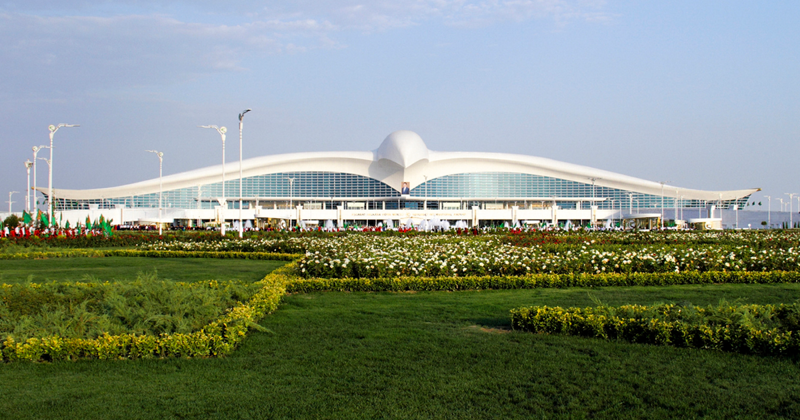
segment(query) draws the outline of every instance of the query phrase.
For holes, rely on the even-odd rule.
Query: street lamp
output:
[[[766,196],[764,197],[768,199],[768,223],[767,228],[770,228],[771,226],[771,196]]]
[[[290,178],[285,178],[289,181],[290,185],[290,211],[293,207],[293,182],[295,179],[296,178],[288,177]]]
[[[50,148],[49,170],[48,193],[48,199],[50,203],[50,209],[51,221],[54,217],[55,205],[53,198],[52,184],[53,174],[52,168],[53,158],[53,141],[54,135],[60,128],[65,127],[80,127],[76,124],[66,124],[62,123],[57,125],[49,125],[48,129],[50,131],[49,135],[50,143],[49,150]]]
[[[664,225],[664,186],[667,182],[668,183],[672,181],[660,181],[661,187],[661,228],[663,231]]]
[[[45,161],[48,165],[48,168],[51,168],[52,165],[50,164],[52,163],[50,159],[44,158],[39,158],[37,159]],[[48,225],[48,229],[52,223],[53,223],[54,219],[48,214],[48,221],[49,219]]]
[[[784,194],[789,195],[789,200],[790,214],[789,229],[793,228],[793,221],[792,217],[793,209],[793,200],[794,196],[798,194],[796,193],[786,193]]]
[[[242,205],[243,203],[242,200],[243,177],[242,158],[242,140],[243,118],[246,113],[252,110],[248,108],[239,114],[239,138],[240,142],[239,146],[239,177],[240,181],[239,190],[239,237],[242,238],[243,236]]]
[[[592,230],[595,230],[596,227],[594,218],[593,209],[596,203],[595,201],[596,195],[595,183],[598,178],[596,177],[589,177],[588,179],[592,181],[592,201],[590,205],[590,218],[592,225]]]
[[[221,137],[222,143],[222,200],[220,210],[221,208],[221,235],[225,237],[225,226],[224,209],[227,205],[225,195],[225,145],[227,128],[223,126],[219,127],[215,125],[204,125],[198,127],[203,128],[208,128],[217,130]]]
[[[426,210],[427,210],[427,205],[428,189],[428,185],[427,183],[428,177],[427,175],[423,175],[423,176],[425,180],[425,196],[423,209]]]
[[[9,193],[9,198],[8,202],[9,206],[9,216],[12,212],[12,203],[14,203],[15,202],[11,201],[12,195],[15,193],[19,193],[16,191],[12,191],[10,192]]]
[[[154,153],[158,156],[159,160],[159,179],[160,183],[159,196],[159,204],[158,202],[159,208],[158,220],[159,228],[159,235],[162,235],[162,204],[163,184],[163,180],[162,176],[163,174],[162,170],[163,164],[163,152],[159,152],[155,150],[146,150],[146,152],[150,152]]]
[[[27,191],[25,195],[25,204],[26,212],[30,213],[30,201],[31,203],[30,197],[31,193],[30,182],[30,176],[31,168],[34,163],[29,160],[25,160],[25,164],[27,175]]]
[[[39,151],[45,148],[49,148],[48,146],[43,145],[39,146],[32,146],[33,154],[33,201],[34,207],[38,208],[38,204],[36,200],[37,176],[36,163],[37,159],[37,155]]]

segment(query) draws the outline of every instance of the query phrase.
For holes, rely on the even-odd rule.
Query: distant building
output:
[[[668,211],[664,218],[680,218],[680,209],[730,208],[744,205],[756,188],[728,191],[704,191],[677,187],[592,168],[539,157],[500,153],[472,152],[438,152],[429,150],[418,134],[403,130],[390,134],[376,150],[359,152],[316,152],[273,155],[243,161],[242,218],[261,225],[269,220],[308,221],[358,221],[371,224],[387,220],[404,222],[408,219],[464,220],[472,225],[503,222],[538,222],[557,223],[570,220],[574,223],[620,218],[630,214]],[[226,163],[225,197],[222,196],[222,165],[214,166],[163,177],[163,221],[187,225],[239,218],[239,163]],[[156,179],[115,187],[85,190],[54,189],[56,206],[66,220],[82,221],[90,213],[102,214],[124,224],[151,223],[157,216],[160,181]],[[45,195],[47,188],[38,188]]]

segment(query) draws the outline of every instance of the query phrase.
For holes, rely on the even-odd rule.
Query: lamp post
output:
[[[784,200],[782,198],[778,197],[776,198],[780,203],[780,212],[783,212],[783,206],[784,208],[783,204]]]
[[[9,216],[12,212],[12,203],[14,203],[15,202],[11,201],[12,195],[15,193],[19,193],[16,191],[12,191],[10,192],[9,193],[9,198],[8,202],[9,206]]]
[[[55,205],[53,198],[52,184],[53,180],[53,172],[52,168],[53,160],[53,141],[54,135],[60,128],[65,127],[80,127],[76,124],[66,124],[62,123],[57,125],[50,125],[48,128],[50,132],[49,135],[50,144],[49,147],[50,151],[49,168],[48,193],[48,198],[50,205],[50,209],[51,221],[54,217]]]
[[[162,170],[163,164],[163,152],[159,152],[155,150],[146,150],[146,152],[150,152],[154,153],[158,156],[159,160],[159,180],[160,184],[159,193],[159,209],[158,207],[159,212],[158,217],[159,231],[159,235],[162,235],[162,204],[163,184],[163,180],[162,176],[163,174]]]
[[[596,203],[595,198],[596,200],[596,190],[595,188],[596,180],[600,178],[594,177],[589,177],[588,179],[592,181],[592,200],[590,204],[590,219],[592,226],[592,230],[596,229],[594,217],[594,211],[593,207],[594,207]]]
[[[427,210],[427,203],[428,191],[428,187],[427,183],[428,177],[427,175],[423,175],[423,176],[425,180],[425,196],[423,210]]]
[[[768,199],[768,221],[767,228],[770,228],[771,226],[771,196],[766,196],[764,197]]]
[[[290,178],[285,178],[289,181],[290,185],[290,211],[293,207],[293,181],[296,179],[292,177],[288,177]]]
[[[33,203],[34,207],[38,209],[38,204],[36,200],[37,176],[36,163],[37,159],[37,155],[40,150],[49,147],[44,145],[39,146],[32,146],[33,154]]]
[[[629,201],[630,199],[629,206],[629,213],[632,214],[633,214],[633,193],[629,193]]]
[[[46,158],[39,158],[37,159],[45,161],[48,165],[48,168],[51,168],[51,160]],[[49,229],[49,225],[52,224],[54,219],[49,217],[48,217],[49,222],[48,227]],[[47,215],[49,216],[49,214]]]
[[[225,236],[225,225],[224,210],[227,205],[225,195],[225,145],[227,128],[223,126],[219,127],[215,125],[204,125],[198,127],[203,128],[208,128],[217,130],[221,137],[222,143],[222,200],[220,208],[221,223],[220,230],[222,236]]]
[[[660,227],[662,231],[664,227],[664,185],[669,182],[672,182],[670,181],[660,181],[661,187],[661,215],[660,219],[661,225]]]
[[[784,193],[789,196],[789,202],[790,212],[789,229],[793,228],[793,218],[792,220],[793,214],[792,216],[793,210],[793,201],[792,201],[795,195],[798,195],[795,193]]]
[[[239,114],[239,138],[240,142],[239,147],[239,177],[240,181],[239,190],[239,237],[242,238],[243,236],[242,207],[243,202],[242,197],[243,178],[242,177],[243,173],[242,162],[242,138],[243,122],[243,118],[246,113],[252,110],[248,108]]]
[[[30,184],[30,176],[31,168],[34,163],[29,160],[25,160],[25,166],[27,174],[27,188],[25,196],[25,204],[26,212],[30,213],[31,191]]]

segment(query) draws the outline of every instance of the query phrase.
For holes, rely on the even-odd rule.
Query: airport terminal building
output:
[[[756,188],[728,191],[708,191],[688,189],[539,157],[500,153],[431,151],[417,133],[401,130],[390,134],[375,151],[351,152],[315,152],[274,155],[243,160],[240,196],[239,162],[226,163],[223,195],[223,166],[219,165],[163,177],[161,188],[159,178],[117,187],[85,190],[54,189],[55,208],[73,223],[102,214],[120,224],[152,224],[158,222],[159,191],[163,188],[161,222],[192,226],[238,220],[240,216],[239,200],[242,196],[241,218],[253,225],[262,226],[279,220],[290,223],[315,224],[330,220],[340,226],[344,223],[375,224],[391,220],[396,224],[429,219],[463,221],[472,226],[502,223],[517,223],[557,225],[569,220],[574,224],[598,223],[611,219],[628,219],[665,214],[665,219],[713,217],[711,207],[726,209],[743,206]],[[45,195],[48,189],[38,188]]]

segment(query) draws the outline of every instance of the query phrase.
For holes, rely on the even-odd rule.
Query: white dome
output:
[[[406,168],[421,160],[428,160],[428,149],[425,143],[417,133],[407,130],[400,130],[394,132],[387,136],[376,151],[376,155],[377,159],[385,159],[396,163],[402,167]]]

